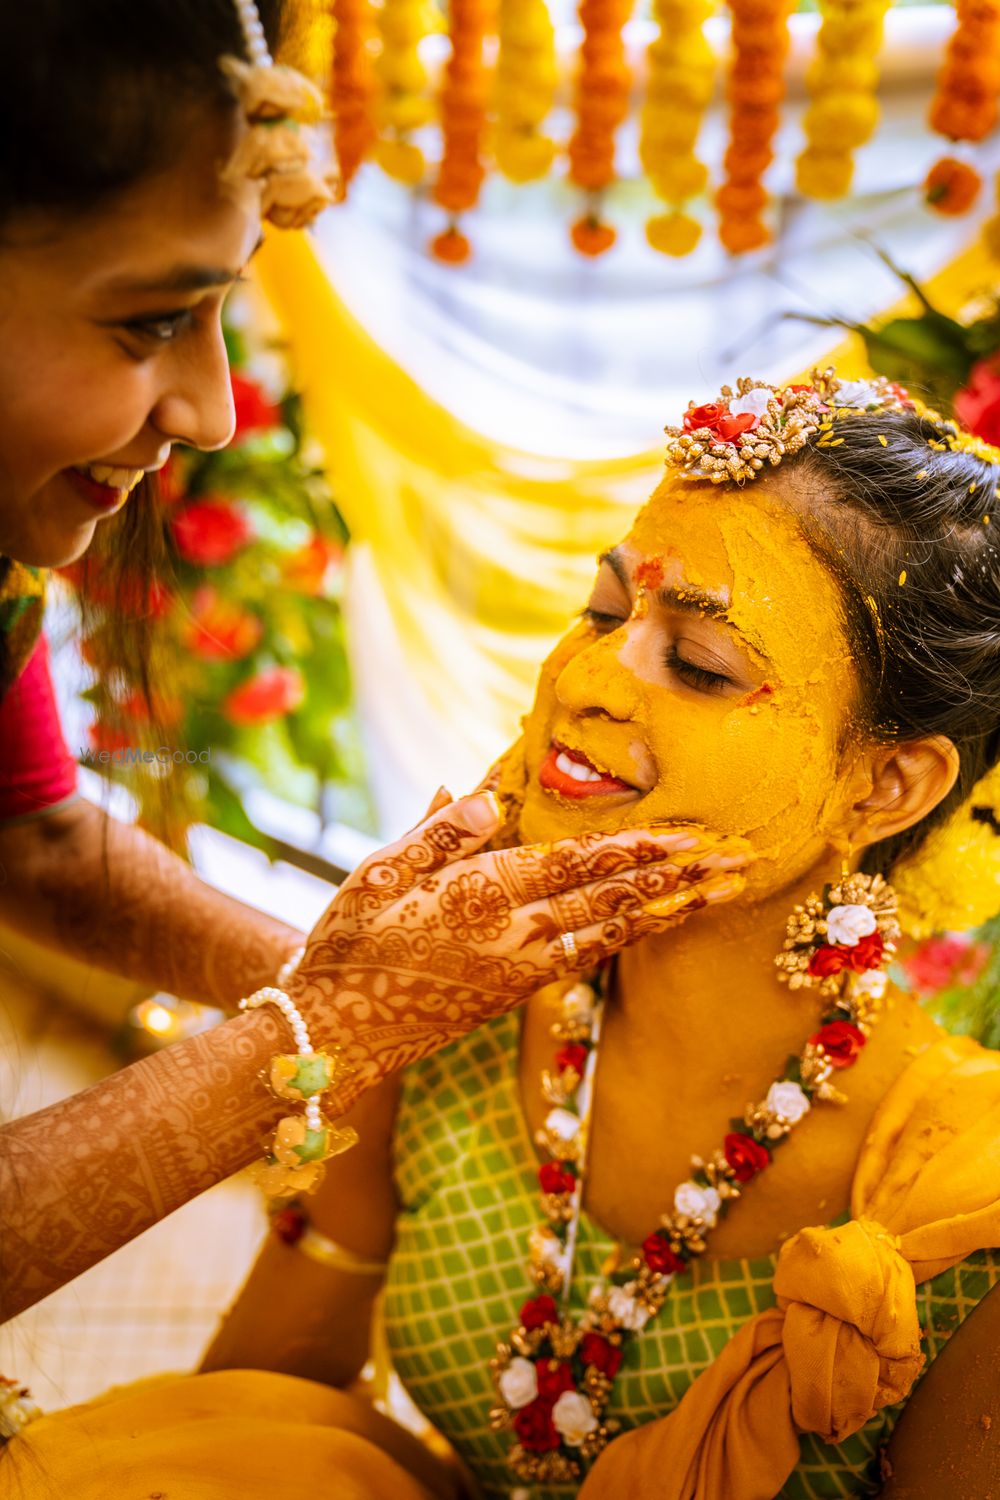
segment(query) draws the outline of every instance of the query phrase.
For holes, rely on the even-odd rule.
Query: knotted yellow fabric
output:
[[[672,1415],[621,1436],[606,1449],[580,1492],[583,1500],[618,1494],[648,1500],[773,1500],[799,1459],[798,1433],[810,1431],[833,1443],[844,1440],[882,1408],[906,1397],[922,1365],[914,1286],[963,1260],[975,1250],[1000,1246],[1000,1056],[963,1037],[937,1042],[914,1061],[891,1089],[873,1119],[852,1183],[851,1222],[836,1228],[806,1228],[787,1242],[780,1255],[774,1283],[779,1305],[751,1320],[694,1383]]]

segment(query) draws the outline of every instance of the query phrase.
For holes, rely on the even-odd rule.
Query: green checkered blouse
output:
[[[520,1484],[505,1467],[509,1436],[491,1431],[487,1415],[495,1400],[488,1367],[497,1342],[516,1325],[520,1305],[533,1291],[526,1267],[526,1236],[539,1219],[536,1158],[519,1104],[517,1079],[518,1021],[511,1014],[409,1070],[404,1084],[395,1137],[395,1171],[402,1207],[387,1283],[384,1320],[393,1363],[414,1402],[451,1442],[478,1477],[487,1500],[505,1500]],[[633,1427],[671,1412],[694,1379],[749,1317],[774,1305],[774,1256],[751,1260],[694,1261],[690,1275],[675,1282],[660,1314],[630,1346],[608,1410]],[[878,1448],[887,1438],[901,1409],[886,1409],[846,1442],[832,1447],[808,1435],[801,1438],[801,1460],[775,1500],[836,1500],[878,1492]],[[927,1359],[932,1360],[954,1329],[1000,1277],[1000,1253],[980,1252],[917,1289]],[[577,1314],[613,1242],[583,1214],[580,1224],[571,1305]],[[532,1487],[532,1500],[567,1500],[569,1488]]]

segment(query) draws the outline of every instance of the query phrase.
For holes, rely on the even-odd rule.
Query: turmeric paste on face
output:
[[[600,618],[585,619],[564,638],[543,667],[535,705],[526,722],[527,781],[521,834],[532,841],[672,821],[696,822],[722,834],[747,836],[759,856],[751,879],[759,889],[793,877],[809,865],[843,804],[843,778],[851,762],[849,727],[858,693],[837,582],[809,546],[797,519],[762,479],[749,491],[698,484],[669,475],[640,514],[611,566],[605,560],[592,602]],[[636,788],[608,796],[564,797],[539,783],[539,771],[555,743],[586,759],[589,765]]]

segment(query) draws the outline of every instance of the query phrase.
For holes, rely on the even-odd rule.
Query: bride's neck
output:
[[[749,905],[742,902],[701,911],[672,931],[643,941],[621,954],[606,1016],[606,1042],[645,1070],[645,1065],[684,1079],[695,1094],[740,1076],[749,1084],[770,1082],[791,1052],[797,1052],[819,1021],[822,1005],[813,989],[791,990],[778,982],[774,959],[781,950],[788,918],[794,906],[840,873],[836,860],[814,869],[781,892]]]

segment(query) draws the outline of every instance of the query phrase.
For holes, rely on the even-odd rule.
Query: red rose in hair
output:
[[[672,1250],[666,1238],[658,1232],[654,1232],[643,1242],[642,1253],[650,1269],[659,1274],[675,1274],[687,1270],[687,1262]]]
[[[707,428],[714,432],[720,419],[729,414],[727,406],[723,403],[708,403],[689,410],[683,418],[683,426],[686,431],[691,431],[702,428]]]
[[[735,415],[727,414],[720,419],[716,429],[720,438],[727,442],[734,442],[738,436],[754,428],[759,420],[751,411]]]
[[[208,566],[225,564],[253,539],[254,533],[246,517],[236,505],[225,499],[208,497],[194,501],[184,506],[173,515],[170,525],[177,550],[184,559],[197,565]]]
[[[221,704],[222,713],[237,725],[254,726],[270,722],[297,708],[304,697],[305,689],[301,675],[297,669],[274,666],[262,671],[230,692]]]
[[[741,1183],[749,1181],[760,1171],[767,1167],[772,1160],[767,1148],[750,1136],[739,1132],[734,1132],[726,1135],[724,1142],[724,1152],[727,1163],[733,1169],[736,1180]]]
[[[547,1322],[557,1323],[559,1319],[557,1306],[553,1298],[547,1295],[542,1295],[525,1302],[520,1311],[520,1320],[525,1329],[530,1330],[543,1326]]]
[[[835,1021],[825,1025],[813,1036],[809,1039],[811,1043],[822,1048],[829,1057],[834,1067],[841,1068],[849,1066],[854,1062],[864,1045],[866,1040],[863,1032],[852,1023],[844,1021]]]
[[[572,1192],[576,1184],[576,1180],[572,1172],[568,1171],[560,1162],[550,1162],[542,1165],[539,1169],[539,1180],[542,1191],[546,1193],[557,1194]]]
[[[536,1364],[536,1372],[539,1398],[554,1403],[562,1393],[575,1389],[576,1385],[569,1362],[543,1359]]]
[[[552,1402],[538,1398],[518,1411],[513,1420],[513,1425],[522,1446],[527,1452],[542,1452],[551,1451],[559,1447],[560,1443],[559,1435],[552,1420]]]
[[[881,934],[875,931],[862,938],[847,951],[850,968],[859,973],[878,968],[882,960],[884,949],[884,941]]]
[[[585,1366],[594,1365],[600,1373],[613,1380],[621,1366],[623,1358],[623,1350],[599,1334],[592,1332],[585,1334],[578,1351]]]
[[[564,1046],[557,1052],[555,1060],[556,1066],[559,1070],[570,1068],[582,1075],[587,1055],[587,1048],[580,1043],[572,1043]]]
[[[852,949],[824,944],[813,953],[808,966],[808,973],[818,977],[829,977],[840,973],[849,965]]]
[[[236,422],[234,438],[238,439],[253,431],[269,429],[283,424],[280,407],[270,401],[260,386],[240,373],[230,371]]]

